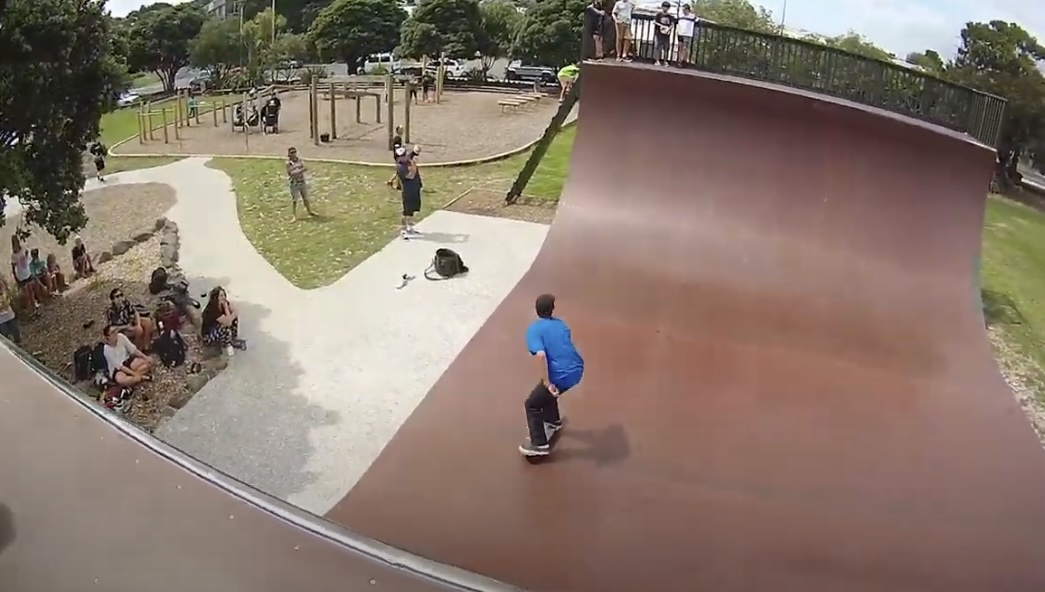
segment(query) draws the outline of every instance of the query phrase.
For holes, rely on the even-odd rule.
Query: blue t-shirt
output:
[[[569,327],[561,319],[553,318],[539,318],[530,324],[526,333],[526,341],[529,352],[534,355],[543,350],[547,359],[549,379],[561,392],[578,385],[582,377],[584,366],[583,359],[573,344]]]

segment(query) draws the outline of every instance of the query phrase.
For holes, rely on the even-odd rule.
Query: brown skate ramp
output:
[[[976,276],[985,194],[993,160],[992,152],[956,136],[874,112],[773,87],[686,72],[605,64],[583,66],[584,106],[559,214],[533,267],[441,378],[361,481],[327,517],[396,546],[533,590],[585,592],[968,592],[1045,590],[1045,454],[998,373],[984,334]],[[570,421],[550,462],[530,467],[515,450],[524,437],[523,400],[537,377],[522,338],[536,294],[553,291],[588,363],[584,382],[561,401]]]
[[[195,462],[183,461],[206,475],[206,480],[167,459],[164,454],[177,454],[143,434],[135,436],[158,449],[154,450],[115,428],[56,384],[38,374],[43,368],[26,366],[0,342],[0,509],[0,589],[4,592],[304,592],[338,592],[371,590],[386,592],[434,592],[454,590],[507,590],[486,580],[428,564],[419,559],[360,540],[353,541],[368,553],[352,550],[342,542],[356,535],[261,495]],[[454,579],[465,587],[453,587],[443,582]],[[238,496],[231,495],[228,488],[239,489]],[[420,570],[434,577],[420,577]]]

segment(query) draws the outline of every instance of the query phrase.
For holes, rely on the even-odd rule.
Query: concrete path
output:
[[[180,261],[197,295],[220,283],[241,311],[241,332],[250,349],[235,356],[227,369],[198,393],[186,407],[157,431],[157,437],[244,482],[312,512],[323,514],[350,490],[450,363],[529,267],[548,231],[544,225],[438,211],[419,225],[425,240],[393,241],[332,286],[306,292],[291,285],[253,247],[240,230],[231,180],[222,172],[205,167],[205,159],[191,158],[162,167],[113,175],[108,184],[155,182],[170,184],[177,192],[177,203],[167,216],[179,224],[181,240]],[[473,270],[467,277],[441,282],[426,281],[422,275],[438,245],[453,247]],[[398,290],[403,273],[417,278]]]

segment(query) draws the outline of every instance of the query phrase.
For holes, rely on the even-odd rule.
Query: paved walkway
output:
[[[242,312],[241,329],[251,348],[233,358],[228,368],[199,392],[185,408],[157,431],[157,437],[246,483],[319,515],[327,511],[352,488],[438,378],[529,267],[545,237],[547,226],[441,211],[432,214],[419,225],[427,239],[407,242],[395,240],[331,286],[305,292],[289,284],[252,246],[240,230],[231,181],[223,172],[204,167],[205,159],[191,158],[162,167],[113,175],[109,183],[166,182],[176,190],[178,202],[167,216],[179,224],[181,239],[180,261],[197,295],[220,283]],[[463,279],[429,283],[421,275],[438,245],[454,247],[474,271]],[[417,276],[404,289],[397,289],[403,273]]]

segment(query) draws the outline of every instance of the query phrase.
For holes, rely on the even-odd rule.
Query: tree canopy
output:
[[[577,61],[581,52],[582,15],[587,3],[583,0],[541,0],[527,9],[518,31],[511,53],[516,58],[557,67]]]
[[[404,23],[401,38],[400,54],[419,58],[424,55],[437,56],[441,53],[445,53],[447,57],[470,59],[479,51],[483,33],[483,20],[478,0],[421,0],[411,17]]]
[[[84,182],[82,156],[83,147],[98,136],[100,117],[126,78],[113,54],[111,20],[100,3],[75,0],[9,0],[0,29],[0,149],[0,207],[8,198],[17,198],[23,206],[27,221],[39,225],[61,242],[87,222],[79,200]]]
[[[177,5],[155,4],[132,13],[126,19],[128,50],[127,62],[133,71],[152,71],[160,78],[165,90],[172,92],[177,71],[189,64],[191,44],[201,30],[207,16],[191,3]]]
[[[523,16],[511,0],[485,0],[480,5],[482,33],[478,36],[479,50],[482,57],[482,67],[484,75],[492,66],[495,59],[509,57],[513,42],[523,21]]]
[[[406,12],[394,3],[383,0],[336,0],[319,12],[308,33],[309,40],[315,47],[322,59],[336,58],[348,64],[349,70],[354,72],[363,62],[368,55],[393,51],[400,38],[400,29],[407,17]]]

